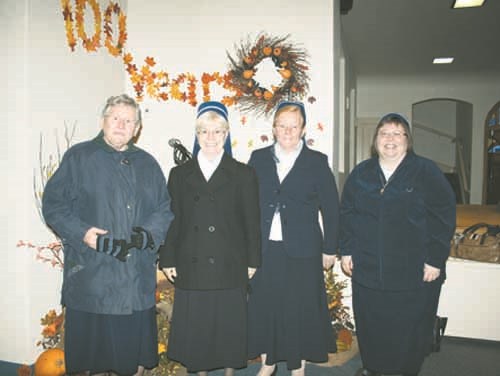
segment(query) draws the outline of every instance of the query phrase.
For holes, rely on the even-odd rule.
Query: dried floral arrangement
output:
[[[343,297],[343,292],[347,286],[347,281],[336,279],[336,275],[331,268],[330,270],[324,272],[326,293],[327,293],[327,298],[328,308],[333,325],[333,328],[337,337],[337,350],[338,352],[350,350],[352,341],[352,332],[354,328],[349,310],[342,302]]]
[[[229,70],[232,86],[237,90],[235,98],[239,109],[243,112],[253,112],[256,116],[269,115],[278,103],[283,100],[299,100],[307,93],[309,83],[307,54],[305,50],[288,41],[289,35],[282,37],[271,36],[264,33],[259,36],[256,42],[244,41],[236,48],[236,54],[234,58],[227,52],[230,63]],[[259,64],[266,59],[271,59],[278,73],[282,78],[279,86],[264,87],[255,80],[255,75],[259,68]]]

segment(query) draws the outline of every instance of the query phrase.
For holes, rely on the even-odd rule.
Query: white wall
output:
[[[6,84],[0,90],[1,103],[7,103],[8,111],[2,111],[4,139],[7,145],[0,151],[8,184],[4,196],[4,222],[2,228],[2,245],[7,258],[0,268],[0,284],[4,286],[0,324],[2,336],[0,343],[0,359],[31,364],[41,350],[34,345],[41,337],[40,318],[50,309],[60,309],[59,298],[62,272],[36,260],[34,250],[15,246],[20,239],[44,246],[55,239],[38,217],[33,196],[33,175],[38,173],[40,133],[44,141],[43,163],[47,162],[50,154],[57,159],[56,133],[59,138],[59,145],[64,153],[64,124],[76,124],[75,143],[93,137],[98,131],[98,116],[105,98],[125,91],[134,94],[122,59],[111,56],[103,46],[96,52],[86,52],[79,41],[73,53],[67,45],[60,2],[45,0],[2,0],[0,4],[0,20],[6,31],[0,37],[4,47],[0,63]],[[245,4],[222,0],[216,3],[205,0],[175,1],[150,0],[146,1],[120,1],[122,9],[128,6],[126,51],[132,55],[138,67],[143,67],[145,56],[153,57],[157,63],[154,69],[167,71],[171,78],[188,71],[200,78],[202,72],[226,72],[229,66],[226,52],[235,53],[233,46],[248,37],[255,38],[260,29],[278,37],[290,34],[290,41],[305,48],[310,54],[310,96],[316,100],[307,101],[308,137],[314,139],[313,147],[328,154],[331,164],[337,164],[338,156],[333,153],[338,115],[333,116],[338,87],[333,84],[338,74],[338,58],[334,58],[334,10],[334,3],[314,0],[305,3],[298,0],[253,1]],[[170,137],[179,138],[190,149],[192,145],[195,108],[179,101],[158,102],[144,97],[144,129],[138,144],[157,157],[166,174],[173,165],[172,151],[168,144]],[[232,106],[230,113],[235,158],[247,161],[252,149],[270,144],[262,142],[260,136],[266,134],[272,140],[270,120],[247,115],[247,124],[241,124],[242,115]],[[90,37],[93,33],[94,19],[88,4],[85,13],[85,30]],[[214,89],[212,99],[220,99],[223,92]],[[106,0],[99,0],[102,13],[108,4]],[[201,86],[198,93],[201,102]]]
[[[38,172],[40,133],[44,136],[45,152],[42,157],[46,164],[49,154],[56,155],[56,133],[59,137],[60,145],[64,145],[64,122],[70,124],[77,123],[75,141],[81,141],[97,134],[98,130],[97,118],[106,97],[124,91],[124,73],[120,61],[101,50],[93,54],[86,53],[79,45],[73,54],[67,45],[59,1],[42,0],[2,0],[0,4],[0,15],[2,46],[1,56],[2,72],[6,72],[0,92],[0,102],[7,104],[2,130],[4,145],[0,150],[7,191],[3,196],[2,235],[2,249],[7,258],[0,265],[0,284],[3,288],[2,295],[2,309],[0,313],[0,360],[32,363],[41,349],[34,344],[41,338],[40,318],[50,309],[60,310],[59,297],[62,272],[44,263],[35,260],[36,250],[16,246],[19,240],[30,241],[38,245],[45,245],[54,240],[52,233],[45,227],[38,216],[33,195],[33,175]]]
[[[309,73],[311,78],[309,95],[317,100],[311,104],[304,98],[307,114],[307,138],[314,138],[314,148],[329,154],[331,164],[336,162],[332,158],[334,127],[334,82],[333,33],[333,3],[319,0],[313,0],[306,3],[297,0],[289,1],[278,0],[270,1],[259,0],[245,3],[223,0],[216,2],[205,0],[194,0],[181,2],[158,1],[130,2],[128,21],[129,40],[126,46],[140,66],[146,56],[154,57],[157,64],[152,69],[166,71],[173,78],[182,73],[190,72],[199,80],[203,72],[227,72],[229,64],[226,52],[235,57],[235,47],[248,40],[253,44],[261,30],[273,36],[285,36],[290,33],[289,41],[308,51],[310,67]],[[178,138],[190,150],[194,139],[195,107],[175,100],[157,101],[145,98],[144,107],[148,109],[145,120],[145,127],[139,144],[148,145],[167,172],[173,166],[172,151],[167,144],[170,138]],[[252,150],[270,144],[261,140],[260,135],[266,135],[271,142],[271,119],[256,118],[251,114],[245,115],[232,106],[229,110],[234,157],[242,161],[247,161]],[[227,91],[215,89],[211,99],[220,100]],[[202,101],[201,87],[197,86],[197,100]],[[324,124],[324,131],[319,130],[317,123]],[[241,118],[246,115],[246,124],[242,125]]]
[[[412,130],[413,136],[414,148],[417,153],[447,167],[446,171],[451,172],[456,167],[455,158],[455,144],[452,142],[456,135],[456,128],[457,102],[448,100],[436,100],[434,101],[428,101],[416,104],[413,108]],[[418,125],[426,127],[442,133],[443,135],[430,132],[424,128],[419,128]]]
[[[474,76],[438,77],[357,77],[357,117],[379,117],[388,112],[400,112],[411,119],[412,104],[418,102],[432,98],[455,99],[471,103],[473,107],[471,182],[471,204],[481,203],[482,197],[484,133],[485,118],[487,113],[500,97],[500,75],[490,77]]]

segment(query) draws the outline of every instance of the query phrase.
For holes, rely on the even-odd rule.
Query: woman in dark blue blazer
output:
[[[278,107],[274,117],[273,132],[276,141],[274,145],[253,152],[248,164],[256,169],[259,182],[263,255],[262,266],[251,281],[248,305],[249,313],[249,358],[261,356],[262,366],[258,375],[265,376],[276,372],[276,362],[285,361],[294,376],[304,375],[305,360],[320,362],[328,361],[328,352],[336,352],[334,337],[327,307],[323,268],[332,268],[338,243],[338,222],[339,210],[338,195],[335,180],[325,155],[309,149],[303,141],[306,117],[303,104],[298,102],[283,102]],[[323,230],[318,219],[321,212]]]
[[[392,113],[384,116],[377,125],[372,144],[372,157],[356,166],[349,176],[343,190],[341,206],[341,241],[342,267],[347,274],[352,275],[353,305],[357,336],[364,369],[357,373],[363,376],[376,376],[387,374],[417,375],[424,359],[431,347],[432,334],[441,286],[445,277],[445,263],[450,251],[450,242],[455,228],[455,197],[450,185],[434,162],[416,155],[412,149],[412,140],[409,124],[403,116]]]

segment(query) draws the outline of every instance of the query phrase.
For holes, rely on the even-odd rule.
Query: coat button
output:
[[[194,230],[196,233],[199,229],[198,225],[194,225]]]
[[[286,208],[286,205],[284,204],[281,205],[282,208]]]
[[[212,233],[213,232],[215,231],[215,226],[209,226],[208,229],[208,231]]]
[[[269,207],[273,208],[274,206],[274,204],[269,204]]]
[[[194,201],[196,202],[199,201],[200,197],[199,195],[195,195],[194,197]]]
[[[211,202],[215,202],[215,197],[214,196],[210,196],[209,199]]]
[[[280,189],[276,189],[274,192],[277,194],[280,194]]]
[[[215,264],[215,258],[213,257],[209,257],[208,260],[209,263],[211,264]]]
[[[198,257],[192,257],[191,260],[192,263],[196,263],[198,261],[197,258]]]

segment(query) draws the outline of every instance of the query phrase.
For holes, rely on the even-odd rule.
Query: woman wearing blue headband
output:
[[[227,109],[222,103],[210,101],[199,105],[196,123],[196,135],[198,148],[194,152],[195,158],[171,170],[168,182],[174,219],[167,235],[165,245],[161,247],[159,264],[166,276],[175,286],[175,300],[167,356],[183,364],[189,372],[196,372],[200,375],[206,375],[209,370],[225,368],[225,376],[233,375],[234,369],[247,366],[247,303],[246,298],[248,281],[260,264],[260,231],[257,178],[253,169],[233,159],[224,147],[228,138],[229,128]]]
[[[328,313],[323,271],[332,267],[337,250],[339,205],[336,184],[326,156],[308,148],[304,141],[306,115],[303,104],[299,102],[282,102],[278,107],[274,117],[273,132],[276,142],[271,146],[253,152],[248,163],[256,169],[259,180],[259,191],[261,212],[263,263],[251,282],[249,298],[249,358],[261,357],[262,365],[258,375],[265,376],[276,373],[276,362],[285,362],[293,376],[304,375],[305,361],[327,362],[329,352],[336,352],[333,330]],[[323,232],[318,221],[319,212],[323,220]]]
[[[342,269],[352,277],[353,305],[356,330],[363,367],[357,374],[361,376],[378,376],[382,374],[402,374],[406,376],[417,376],[425,357],[431,349],[432,338],[441,286],[445,277],[445,266],[455,225],[455,197],[450,185],[435,163],[414,153],[409,123],[402,115],[391,113],[384,116],[377,125],[372,144],[372,158],[362,162],[353,169],[344,186],[341,203],[341,241]]]

